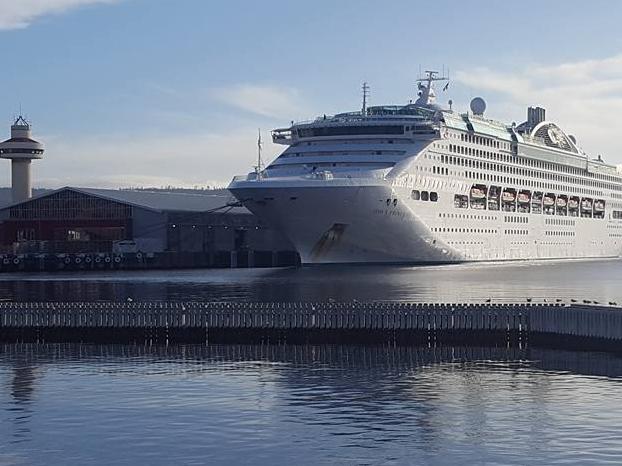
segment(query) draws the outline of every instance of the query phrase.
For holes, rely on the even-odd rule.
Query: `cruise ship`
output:
[[[435,71],[429,71],[418,82],[418,96],[405,105],[367,106],[365,89],[362,109],[292,124],[272,132],[272,142],[288,146],[273,162],[244,176],[235,177],[229,187],[234,196],[262,220],[282,231],[296,247],[303,263],[439,263],[445,262],[618,257],[622,250],[622,173],[617,167],[587,155],[572,136],[547,119],[543,107],[528,107],[527,121],[516,126],[485,117],[486,104],[479,96],[471,101],[470,111],[463,113],[436,104],[435,82],[449,82]]]

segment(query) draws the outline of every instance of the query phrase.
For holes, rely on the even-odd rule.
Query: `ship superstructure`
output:
[[[498,260],[618,257],[622,249],[622,173],[599,158],[591,158],[578,147],[576,140],[546,118],[541,107],[529,108],[527,121],[519,125],[510,125],[484,117],[485,104],[482,98],[472,99],[470,112],[460,113],[437,106],[434,82],[446,80],[431,70],[418,84],[418,99],[403,106],[365,106],[360,111],[321,117],[272,131],[273,142],[288,146],[271,164],[246,176],[234,178],[229,189],[251,211],[286,234],[298,250],[304,263],[397,262],[423,263]]]

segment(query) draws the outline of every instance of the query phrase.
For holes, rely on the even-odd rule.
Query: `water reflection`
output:
[[[32,395],[34,391],[37,374],[36,373],[36,367],[18,362],[13,368],[13,378],[11,382],[11,395],[17,405],[23,405],[29,403],[32,399]]]
[[[421,267],[399,266],[330,266],[276,269],[192,270],[170,271],[69,273],[17,275],[0,274],[0,294],[4,299],[57,301],[78,300],[124,300],[130,297],[136,300],[185,300],[196,299],[272,301],[305,301],[333,299],[435,301],[456,301],[494,299],[523,301],[528,297],[533,299],[554,298],[598,299],[604,301],[622,301],[622,294],[617,278],[622,272],[622,261],[616,260],[595,261],[535,262],[472,264]]]
[[[41,371],[41,365],[32,361],[30,352],[25,352],[17,351],[7,364],[7,381],[5,385],[6,392],[10,393],[11,401],[7,402],[6,408],[9,415],[7,419],[12,425],[12,436],[11,443],[18,443],[30,440],[30,420],[33,414],[31,405]]]
[[[621,356],[613,354],[511,348],[443,347],[236,345],[143,346],[58,344],[54,345],[0,345],[0,379],[5,381],[0,398],[0,463],[3,451],[23,457],[28,464],[62,464],[69,455],[79,464],[175,463],[298,464],[363,464],[425,462],[448,464],[483,462],[525,464],[544,457],[543,462],[620,458],[622,448],[617,436],[622,426]],[[577,443],[583,450],[580,456],[572,456]],[[15,442],[27,440],[27,447]],[[72,439],[81,438],[78,446]]]
[[[224,371],[236,370],[248,363],[278,367],[313,369],[322,368],[322,376],[333,374],[337,371],[347,371],[373,377],[380,373],[403,375],[429,367],[442,366],[448,370],[466,363],[515,373],[525,368],[612,378],[622,377],[622,354],[581,351],[556,350],[539,348],[456,346],[337,345],[331,344],[305,345],[270,344],[184,345],[148,345],[53,343],[55,344],[32,343],[12,344],[0,344],[0,366],[11,369],[10,392],[16,403],[29,403],[39,377],[43,375],[42,369],[48,366],[83,364],[87,366],[102,366],[120,371],[129,370],[123,363],[134,364],[138,362],[147,370],[151,364],[165,364],[157,368],[168,368],[171,372],[189,370],[216,369]]]

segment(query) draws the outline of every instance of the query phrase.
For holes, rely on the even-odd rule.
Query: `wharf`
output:
[[[285,267],[298,265],[300,261],[298,254],[292,251],[282,250],[245,250],[221,250],[209,252],[169,252],[147,253],[138,252],[134,253],[56,253],[0,254],[0,273],[29,272],[52,272],[126,270],[209,268]]]
[[[195,343],[355,343],[378,342],[433,345],[482,343],[500,345],[521,346],[531,344],[568,347],[622,349],[622,308],[595,304],[525,303],[520,304],[484,303],[326,302],[272,303],[180,302],[1,302],[0,307],[0,341],[96,342]]]

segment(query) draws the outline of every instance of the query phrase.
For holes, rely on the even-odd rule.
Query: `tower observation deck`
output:
[[[11,159],[12,183],[12,198],[13,202],[18,202],[32,197],[31,162],[34,159],[40,159],[43,157],[44,149],[43,145],[32,138],[31,130],[31,126],[21,114],[15,121],[11,127],[11,138],[1,143],[0,144],[0,158]]]

